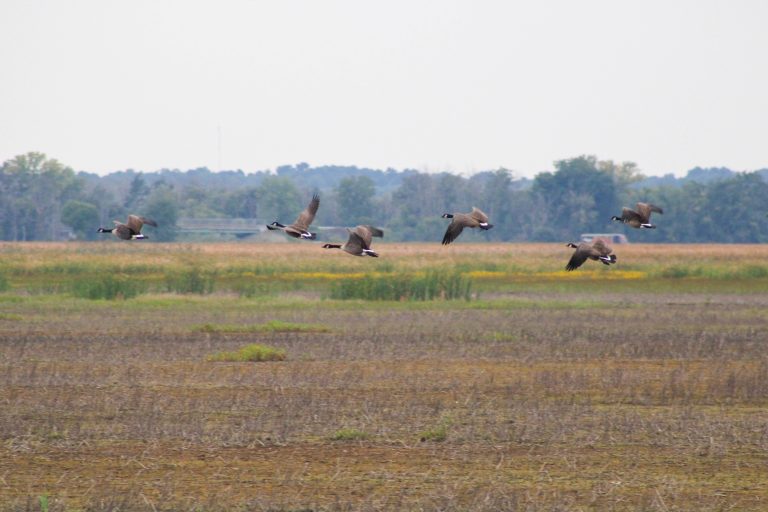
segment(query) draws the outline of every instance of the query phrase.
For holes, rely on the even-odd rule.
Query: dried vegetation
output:
[[[309,265],[295,270],[306,275],[299,280],[274,261],[289,261],[296,252],[282,247],[240,246],[140,247],[157,275],[191,257],[208,261],[217,279],[240,267],[260,276],[260,261],[291,286],[265,297],[245,298],[228,291],[205,294],[150,293],[126,300],[93,300],[54,293],[29,293],[57,263],[48,245],[3,245],[2,259],[11,290],[0,295],[0,510],[40,510],[43,496],[47,510],[547,510],[762,510],[768,498],[768,279],[744,276],[747,268],[764,266],[766,248],[745,246],[622,247],[616,269],[643,275],[616,279],[597,267],[563,284],[555,275],[567,258],[557,247],[492,245],[475,260],[466,246],[380,245],[382,273],[428,271],[430,251],[436,266],[471,273],[482,298],[469,301],[341,301],[319,298],[331,278],[313,276]],[[63,261],[89,268],[130,265],[120,254],[93,252],[90,245],[62,245]],[[211,354],[236,351],[251,343],[285,351],[285,361],[216,363],[205,360]],[[319,263],[318,271],[331,275],[367,272],[358,259]],[[664,275],[663,257],[672,265],[708,269],[687,277]]]

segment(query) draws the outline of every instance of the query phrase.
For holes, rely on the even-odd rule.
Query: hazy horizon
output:
[[[275,2],[238,0],[222,3],[204,1],[122,2],[87,0],[71,2],[9,0],[0,4],[0,65],[5,77],[0,83],[0,162],[30,151],[39,151],[75,169],[100,174],[129,169],[150,172],[164,168],[259,171],[300,163],[467,174],[504,167],[525,178],[553,168],[552,162],[589,153],[603,160],[634,161],[646,176],[681,175],[694,167],[726,167],[739,172],[768,167],[768,99],[767,32],[768,4],[757,0],[620,3],[606,0],[579,2],[560,0],[528,4],[493,1],[397,1],[381,4],[336,0]]]

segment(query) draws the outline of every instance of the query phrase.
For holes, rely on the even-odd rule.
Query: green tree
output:
[[[153,189],[149,196],[143,209],[142,215],[152,219],[159,224],[157,228],[145,228],[145,234],[151,239],[165,242],[174,240],[178,229],[177,225],[178,215],[178,200],[172,188],[164,185]]]
[[[301,196],[298,189],[295,184],[290,178],[275,176],[269,176],[264,179],[258,188],[259,215],[262,219],[271,221],[278,220],[285,224],[293,222],[301,211],[306,207],[306,203],[302,204]]]
[[[2,220],[6,225],[4,238],[12,240],[35,240],[56,239],[61,225],[61,202],[78,196],[82,189],[82,181],[78,179],[73,170],[54,159],[48,159],[44,153],[30,152],[6,161],[0,170],[0,195],[7,198],[3,204]]]
[[[132,180],[124,202],[124,208],[130,213],[136,213],[136,211],[142,207],[144,202],[151,192],[145,181],[141,173],[137,173]]]
[[[336,189],[337,200],[339,209],[339,214],[343,223],[349,226],[354,226],[360,224],[375,224],[373,198],[375,194],[375,186],[373,180],[366,176],[356,176],[342,179]]]
[[[541,173],[535,177],[532,191],[539,199],[544,209],[540,212],[542,222],[548,225],[553,236],[559,239],[570,239],[584,231],[601,231],[608,228],[611,216],[617,211],[618,205],[617,189],[614,177],[609,171],[598,169],[598,162],[595,156],[582,156],[555,162],[556,171]]]
[[[96,231],[98,226],[99,216],[98,210],[96,206],[92,204],[77,200],[69,200],[64,205],[62,209],[62,223],[70,227],[75,232],[79,239],[92,240],[96,238]]]

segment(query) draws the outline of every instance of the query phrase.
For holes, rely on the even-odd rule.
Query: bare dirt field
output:
[[[457,245],[448,249],[420,244],[381,244],[379,261],[316,251],[302,261],[294,243],[276,246],[237,245],[6,244],[0,247],[0,269],[7,284],[0,306],[0,510],[766,510],[768,502],[768,249],[760,246],[629,246],[616,249],[620,263],[609,269],[594,262],[571,274],[561,271],[570,253],[560,244]],[[333,300],[326,291],[336,279],[355,279],[367,264],[378,276],[440,268],[456,269],[473,280],[471,300],[397,301]],[[92,269],[142,275],[141,265],[120,255],[120,248],[145,256],[149,288],[131,299],[89,300],[67,291],[69,281],[94,279]],[[196,265],[214,269],[211,289],[197,294],[152,289],[169,272]],[[285,350],[285,361],[213,362],[207,357],[255,343]],[[246,281],[284,283],[260,293],[240,295],[232,285]]]

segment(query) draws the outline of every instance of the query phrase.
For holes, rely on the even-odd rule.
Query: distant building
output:
[[[580,235],[581,241],[587,242],[591,242],[596,239],[601,239],[607,243],[620,244],[624,244],[629,243],[628,239],[624,234],[618,233],[586,233]]]

